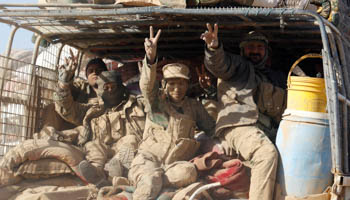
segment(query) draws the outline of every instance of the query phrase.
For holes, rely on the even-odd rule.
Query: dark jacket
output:
[[[212,50],[206,49],[204,62],[206,67],[212,74],[218,78],[218,92],[219,110],[216,131],[218,135],[225,128],[246,125],[251,125],[257,123],[260,114],[265,114],[275,120],[279,121],[286,104],[286,94],[285,90],[277,86],[283,85],[283,83],[276,81],[272,75],[275,76],[275,72],[266,68],[263,66],[255,66],[241,56],[224,52],[222,43],[218,49]]]

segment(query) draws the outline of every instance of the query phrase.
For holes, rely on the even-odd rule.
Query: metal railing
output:
[[[106,32],[104,25],[121,25],[126,22],[129,27],[134,25],[137,26],[141,24],[146,28],[150,25],[163,17],[176,16],[180,18],[188,16],[194,17],[198,22],[214,22],[208,18],[220,17],[224,16],[229,17],[233,16],[241,19],[237,25],[248,25],[253,26],[260,23],[262,18],[271,17],[269,27],[279,27],[284,30],[286,18],[293,19],[297,24],[299,18],[309,25],[318,26],[322,42],[322,52],[326,86],[328,114],[330,122],[333,172],[336,175],[350,175],[349,162],[349,141],[350,115],[349,111],[350,101],[350,79],[349,75],[350,65],[350,44],[349,37],[341,32],[331,24],[314,12],[305,10],[283,9],[234,8],[202,9],[175,9],[155,7],[137,8],[120,8],[104,6],[105,9],[85,10],[80,8],[76,5],[71,7],[75,9],[50,10],[48,5],[45,10],[40,10],[43,6],[32,5],[33,7],[37,6],[39,9],[29,12],[28,10],[10,10],[2,9],[0,13],[0,21],[5,23],[10,24],[41,34],[42,37],[53,41],[59,42],[60,40],[74,43],[74,40],[67,40],[66,33],[70,36],[85,34],[84,30],[91,34],[97,30],[87,28],[95,26],[100,27]],[[7,106],[7,101],[17,103],[22,111],[18,114],[13,111],[1,110],[1,115],[9,113],[12,115],[7,115],[10,120],[14,115],[19,116],[24,115],[20,137],[24,138],[30,136],[35,129],[32,121],[38,115],[37,106],[42,103],[41,96],[42,86],[38,83],[43,83],[46,81],[36,72],[41,70],[36,66],[34,77],[33,74],[27,75],[34,80],[31,85],[24,81],[20,82],[30,90],[38,90],[29,94],[25,93],[20,93],[20,97],[14,98],[15,93],[7,94],[8,91],[1,90],[1,108]],[[93,23],[79,23],[84,27],[75,26],[74,21],[82,18],[92,22]],[[0,125],[16,124],[15,119],[9,122],[2,121]],[[131,18],[126,20],[117,21],[117,16],[122,18],[126,16],[131,16]],[[4,76],[4,87],[8,81],[16,82],[9,79]],[[79,47],[79,50],[87,52],[91,49]],[[116,34],[118,30],[110,28],[111,34]],[[47,27],[39,25],[47,19]],[[10,7],[9,5],[0,5],[0,8]],[[234,21],[227,21],[227,27]],[[1,69],[10,71],[13,67],[7,68]],[[27,101],[27,98],[34,98],[34,101]],[[14,132],[10,130],[2,134],[6,134]],[[22,136],[24,130],[29,130]],[[61,30],[55,26],[62,26]],[[202,16],[205,21],[199,20]],[[59,19],[71,19],[61,21]],[[39,18],[43,21],[39,23]],[[29,20],[34,18],[34,22]],[[72,27],[76,28],[73,32]],[[106,19],[99,21],[97,19]],[[337,193],[336,189],[332,191]],[[7,138],[11,138],[9,134]],[[33,102],[37,103],[35,106]]]
[[[0,89],[0,158],[13,147],[17,144],[26,139],[31,138],[34,133],[39,131],[42,126],[42,122],[47,113],[42,113],[43,108],[51,103],[53,94],[57,81],[56,60],[60,45],[52,45],[47,48],[41,49],[41,52],[37,58],[37,65],[33,65],[28,62],[31,58],[33,52],[19,54],[12,53],[11,55],[19,58],[16,59],[5,56],[0,56],[0,72],[3,76],[0,77],[1,88]],[[69,55],[68,46],[61,52],[64,56]],[[62,57],[58,62],[62,64],[64,57]],[[29,59],[25,59],[22,55],[30,56]]]

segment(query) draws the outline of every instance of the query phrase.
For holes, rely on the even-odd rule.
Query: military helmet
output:
[[[267,46],[268,44],[268,40],[266,36],[259,32],[255,31],[250,31],[243,39],[240,44],[240,48],[243,48],[248,42],[253,41],[261,41],[265,43]]]
[[[189,68],[185,65],[180,63],[172,63],[165,65],[162,69],[163,73],[163,77],[164,79],[175,78],[181,78],[189,80],[190,78],[189,72]]]

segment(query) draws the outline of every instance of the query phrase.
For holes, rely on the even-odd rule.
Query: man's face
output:
[[[188,80],[181,78],[169,78],[171,79],[167,79],[166,90],[169,96],[170,96],[170,100],[176,103],[181,102],[185,96],[188,88]]]
[[[117,88],[117,84],[114,82],[108,82],[104,84],[103,89],[105,92],[111,93]]]
[[[112,106],[116,104],[119,104],[120,101],[118,101],[122,95],[120,90],[118,90],[118,86],[117,83],[113,82],[106,82],[108,83],[104,83],[102,88],[99,85],[98,95],[101,96],[104,101],[104,103],[109,105]]]
[[[260,63],[263,59],[265,55],[266,51],[266,46],[264,42],[260,41],[249,41],[243,48],[244,56],[254,64],[256,64]]]
[[[99,74],[101,74],[102,71],[104,71],[104,69],[98,65],[96,64],[92,64],[86,67],[88,67],[88,68],[86,72],[89,85],[91,86],[95,86],[96,85],[96,81]]]

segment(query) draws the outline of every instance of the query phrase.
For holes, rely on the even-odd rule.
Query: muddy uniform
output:
[[[271,76],[274,72],[267,69],[263,66],[255,66],[240,56],[227,53],[225,54],[222,43],[218,49],[205,49],[205,65],[209,71],[219,78],[218,89],[219,110],[216,129],[216,135],[229,144],[228,150],[235,151],[245,159],[250,161],[252,170],[250,193],[250,200],[273,199],[273,192],[275,180],[278,156],[276,149],[264,132],[273,132],[271,125],[279,120],[285,107],[285,91],[275,85],[284,84],[277,81]]]
[[[57,93],[56,109],[64,119],[76,125],[82,125],[71,131],[77,131],[78,139],[78,143],[82,144],[86,153],[86,159],[97,168],[102,169],[107,160],[111,158],[123,148],[127,148],[133,153],[135,152],[142,137],[145,123],[145,116],[143,103],[141,98],[126,94],[124,100],[122,100],[120,104],[107,109],[103,104],[94,105],[90,104],[82,104],[75,102],[69,90],[62,90]],[[130,164],[132,161],[126,161]]]
[[[138,153],[132,163],[129,173],[129,179],[133,181],[136,189],[133,195],[133,200],[138,200],[155,199],[163,186],[182,187],[196,181],[197,176],[196,170],[193,164],[186,161],[192,158],[198,148],[199,144],[194,138],[194,131],[196,126],[208,134],[213,134],[215,126],[215,122],[209,115],[200,102],[185,97],[180,103],[171,103],[164,91],[159,89],[156,79],[156,68],[157,64],[148,65],[146,59],[143,62],[140,83],[140,88],[146,100],[146,110],[147,114],[145,130],[142,143],[140,145]]]
[[[77,102],[82,103],[89,103],[94,104],[98,103],[97,96],[95,92],[92,88],[88,83],[87,81],[80,79],[75,79],[71,85],[70,87],[72,92],[73,97]],[[70,123],[62,118],[59,113],[55,109],[55,104],[53,103],[48,105],[48,106],[44,108],[43,113],[45,117],[43,118],[42,127],[54,127],[55,129],[60,131],[63,130],[71,129],[75,127],[75,125]]]
[[[92,87],[91,87],[87,81],[79,78],[76,78],[73,82],[72,86],[71,87],[71,91],[73,98],[76,101],[82,103],[96,103],[98,102],[96,93]]]
[[[63,85],[69,87],[73,96],[74,100],[80,103],[87,103],[92,104],[97,103],[97,96],[96,92],[93,87],[95,85],[94,81],[96,75],[97,76],[103,71],[107,71],[107,67],[101,58],[95,58],[90,60],[87,64],[85,70],[85,74],[87,78],[87,81],[77,78],[74,79],[74,72],[77,65],[77,61],[72,54],[72,58],[66,60],[66,63],[58,67],[58,82],[57,87],[59,88]],[[75,128],[76,125],[70,123],[66,121],[60,116],[60,112],[56,112],[54,104],[51,104],[43,110],[43,114],[45,114],[44,120],[41,127],[52,127],[56,130],[60,131]]]

